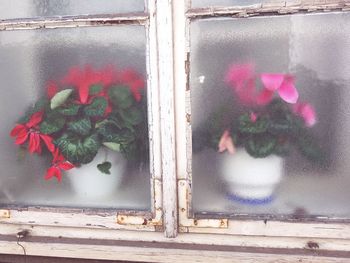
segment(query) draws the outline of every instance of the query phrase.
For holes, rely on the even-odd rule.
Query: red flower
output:
[[[101,73],[95,71],[91,68],[92,67],[88,65],[82,70],[78,67],[71,68],[67,76],[63,79],[63,83],[66,84],[75,86],[78,90],[80,103],[85,104],[87,104],[91,101],[87,100],[89,99],[89,90],[91,85],[100,83],[103,84],[101,80]]]
[[[46,173],[45,178],[47,180],[51,179],[52,177],[56,177],[59,182],[60,182],[62,177],[62,173],[61,170],[65,170],[66,171],[71,169],[75,167],[74,165],[67,161],[66,161],[64,156],[60,153],[58,148],[56,148],[56,149],[53,153],[53,157],[52,166],[49,168],[48,169]]]
[[[28,149],[30,153],[36,153],[40,154],[42,149],[41,146],[41,139],[43,140],[47,147],[50,152],[52,152],[56,149],[52,141],[53,140],[50,136],[40,133],[37,126],[42,120],[43,112],[38,112],[33,114],[28,122],[24,124],[18,124],[11,130],[10,136],[16,137],[15,143],[18,145],[22,145],[29,139],[29,144]]]
[[[57,84],[53,82],[49,82],[48,84],[47,91],[47,95],[49,99],[51,99],[55,96],[59,89],[58,88]]]

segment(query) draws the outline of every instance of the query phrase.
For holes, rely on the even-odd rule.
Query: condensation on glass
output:
[[[129,162],[122,180],[122,186],[115,189],[114,195],[101,199],[92,199],[87,196],[76,196],[67,177],[63,176],[61,184],[54,179],[44,180],[45,173],[50,164],[50,160],[36,155],[27,154],[23,157],[13,139],[9,137],[9,132],[28,107],[34,103],[46,93],[46,87],[49,81],[61,79],[71,67],[89,65],[97,70],[112,65],[119,69],[131,68],[140,73],[146,79],[146,34],[144,26],[131,26],[61,29],[6,31],[0,32],[0,66],[1,92],[0,105],[1,113],[0,120],[1,124],[0,133],[0,204],[57,206],[72,207],[95,207],[128,209],[149,210],[151,201],[149,164]],[[80,183],[84,184],[84,178]]]
[[[326,159],[323,165],[316,165],[307,161],[295,152],[284,159],[284,176],[274,195],[274,199],[268,204],[256,205],[239,202],[243,200],[230,201],[227,195],[227,185],[223,179],[221,163],[223,156],[214,149],[193,150],[192,172],[193,178],[193,212],[224,212],[228,214],[260,214],[308,216],[312,215],[350,217],[350,209],[348,202],[350,195],[350,142],[349,138],[350,118],[350,15],[345,13],[297,15],[278,17],[262,17],[243,19],[210,19],[191,22],[191,71],[190,75],[193,141],[200,141],[197,132],[210,115],[223,105],[231,102],[232,93],[224,79],[229,66],[234,64],[251,63],[255,64],[257,74],[269,72],[278,73],[289,73],[294,75],[301,100],[309,102],[314,106],[317,116],[317,122],[312,130],[326,154]]]
[[[145,10],[144,0],[66,0],[0,0],[0,20],[5,19],[51,16],[83,15],[104,14],[116,14],[134,12],[141,12]]]

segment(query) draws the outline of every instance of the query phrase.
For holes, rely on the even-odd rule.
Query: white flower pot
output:
[[[112,196],[121,184],[123,175],[125,170],[126,162],[125,158],[123,157],[121,153],[115,152],[104,148],[99,150],[98,154],[95,157],[91,163],[83,165],[78,168],[74,168],[66,172],[67,177],[70,179],[73,190],[76,196],[85,200],[90,200],[103,199]],[[98,170],[97,165],[102,163],[108,161],[112,164],[110,171],[111,174],[106,174]]]
[[[226,181],[229,197],[239,201],[248,202],[250,201],[257,204],[267,202],[271,200],[275,189],[281,180],[284,169],[284,163],[281,157],[273,155],[263,158],[255,158],[251,156],[243,149],[237,149],[236,153],[232,155],[227,153],[223,154],[221,166],[224,179]]]

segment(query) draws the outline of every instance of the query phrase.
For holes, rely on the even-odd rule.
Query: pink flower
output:
[[[234,154],[235,152],[235,148],[232,137],[230,135],[228,130],[225,130],[220,139],[218,147],[218,152],[224,152],[226,149],[230,154]]]
[[[234,86],[236,90],[236,91],[242,89],[243,89],[244,84],[249,80],[254,78],[255,72],[255,68],[254,64],[240,64],[236,65],[232,65],[227,73],[225,78],[226,82]]]
[[[256,122],[257,118],[257,114],[253,112],[250,114],[250,119],[254,124]]]
[[[298,99],[298,93],[294,85],[294,80],[293,76],[285,74],[272,74],[268,73],[262,74],[260,77],[264,87],[259,92],[256,88],[256,77],[254,71],[254,64],[240,64],[238,65],[232,65],[226,75],[225,80],[230,85],[242,104],[249,105],[267,105],[273,98],[276,91],[281,98],[281,99],[289,103],[295,104]]]
[[[294,85],[294,77],[290,75],[284,74],[268,74],[264,73],[266,74],[261,74],[261,80],[266,90],[271,92],[272,95],[276,90],[279,95],[281,99],[289,103],[293,104],[297,102],[299,95]]]
[[[257,98],[255,83],[255,68],[254,64],[240,64],[236,65],[232,65],[226,75],[225,80],[228,84],[230,84],[234,92],[239,98],[240,102],[246,105],[256,104],[256,96]]]
[[[311,104],[307,103],[298,103],[294,105],[293,106],[292,110],[293,108],[294,113],[303,118],[304,122],[305,122],[306,126],[310,127],[314,125],[316,122],[316,114],[314,108]]]

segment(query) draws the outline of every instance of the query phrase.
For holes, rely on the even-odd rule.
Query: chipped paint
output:
[[[0,20],[0,31],[5,30],[37,29],[50,28],[69,28],[76,27],[99,26],[108,26],[128,24],[145,25],[148,19],[148,15],[144,13],[137,13],[133,14],[126,14],[115,16],[110,16],[106,15],[102,16],[92,16],[88,15],[84,16],[72,16],[65,18],[54,18],[40,19],[42,18],[34,19],[22,19]]]
[[[188,18],[193,19],[197,19],[222,16],[237,17],[239,18],[255,16],[276,15],[286,14],[303,13],[319,12],[340,11],[347,11],[349,6],[349,1],[331,0],[320,1],[310,0],[304,0],[302,1],[280,1],[268,2],[263,4],[259,4],[242,7],[220,7],[202,8],[190,9],[186,14]]]

